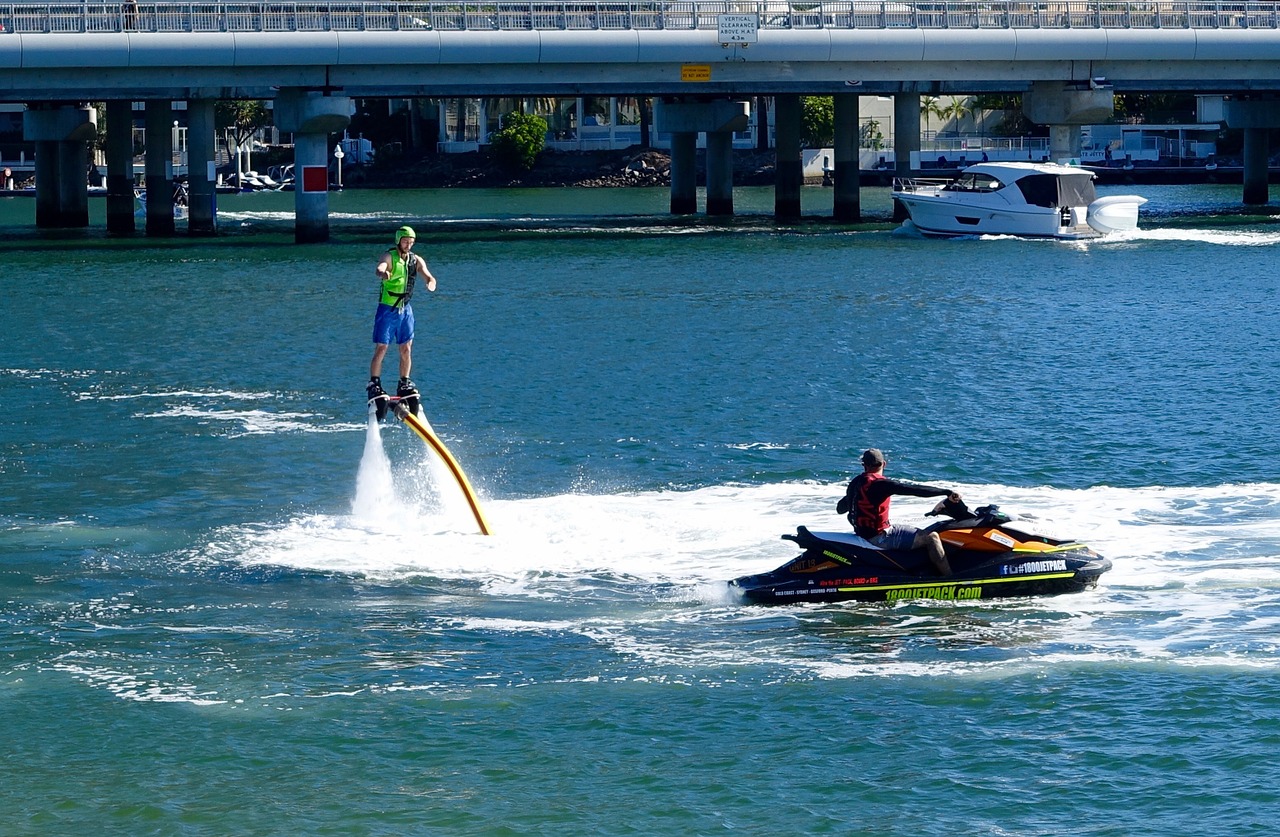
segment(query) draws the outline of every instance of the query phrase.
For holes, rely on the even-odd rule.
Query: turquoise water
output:
[[[30,199],[0,199],[0,320],[0,709],[8,752],[0,767],[2,834],[599,834],[1136,835],[1271,834],[1280,806],[1274,751],[1280,740],[1280,454],[1276,223],[1237,211],[1239,187],[1149,187],[1142,232],[1083,244],[996,239],[926,242],[875,222],[848,232],[813,219],[793,229],[773,225],[769,190],[739,190],[737,220],[670,222],[664,190],[420,191],[334,194],[332,244],[292,246],[290,195],[220,197],[224,235],[215,241],[108,239],[98,228],[64,237],[33,231]],[[1116,563],[1096,591],[1057,599],[759,608],[729,598],[725,579],[778,566],[794,554],[778,536],[799,526],[843,527],[832,508],[863,447],[885,448],[893,475],[949,485],[1050,530],[1083,538]],[[431,420],[478,488],[495,535],[485,539],[406,427],[369,428],[363,407],[377,255],[400,222],[414,223],[441,288],[419,302],[414,370]],[[894,519],[921,525],[928,501],[897,500]],[[864,190],[872,222],[888,215],[886,190]],[[806,212],[820,214],[830,192],[805,190]]]

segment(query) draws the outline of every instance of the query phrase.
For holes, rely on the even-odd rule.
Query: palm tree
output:
[[[973,112],[972,101],[971,97],[953,98],[949,104],[940,108],[939,113],[942,118],[952,120],[956,123],[956,130],[959,131],[959,124],[962,119],[968,116]]]
[[[942,110],[936,97],[932,96],[921,96],[920,101],[920,112],[925,120],[925,133],[927,134],[930,129],[930,116],[942,118]]]

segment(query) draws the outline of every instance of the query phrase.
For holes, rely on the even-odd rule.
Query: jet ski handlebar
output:
[[[971,520],[976,519],[984,523],[997,523],[1006,522],[1011,519],[1008,515],[1000,511],[998,506],[993,503],[971,511],[962,499],[953,500],[949,497],[945,497],[926,516],[938,516],[945,515],[955,520]]]
[[[936,504],[932,511],[928,512],[925,516],[929,517],[945,515],[954,519],[968,519],[976,516],[962,499],[953,500],[949,495]]]

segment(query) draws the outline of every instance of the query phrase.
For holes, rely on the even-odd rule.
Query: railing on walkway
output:
[[[1177,0],[1149,0],[1145,2],[1108,2],[1104,0],[997,0],[993,2],[898,2],[894,0],[824,0],[820,2],[787,2],[783,0],[674,0],[647,2],[556,2],[549,0],[522,2],[431,2],[397,3],[363,2],[222,3],[142,2],[120,0],[116,2],[0,3],[0,37],[7,33],[232,32],[299,32],[429,30],[716,30],[721,14],[756,14],[760,30],[795,29],[1027,29],[1280,29],[1280,16],[1276,2],[1181,2]]]

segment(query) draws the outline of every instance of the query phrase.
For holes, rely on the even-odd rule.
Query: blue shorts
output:
[[[919,530],[913,527],[898,525],[892,525],[879,535],[868,540],[874,545],[883,549],[902,550],[910,550]]]
[[[373,333],[373,343],[378,344],[400,344],[407,343],[413,340],[415,323],[411,305],[407,304],[401,308],[380,303],[377,308]]]

